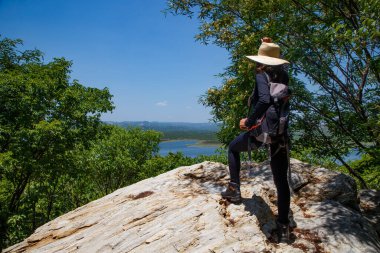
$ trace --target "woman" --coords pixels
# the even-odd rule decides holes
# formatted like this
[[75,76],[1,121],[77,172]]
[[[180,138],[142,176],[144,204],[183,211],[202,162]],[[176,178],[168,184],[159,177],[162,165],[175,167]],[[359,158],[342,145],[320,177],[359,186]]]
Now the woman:
[[[256,62],[256,83],[252,99],[253,111],[249,117],[240,120],[240,129],[245,130],[250,129],[265,113],[271,105],[270,92],[269,93],[268,77],[273,82],[288,84],[289,78],[287,73],[284,69],[284,64],[289,64],[286,60],[280,59],[280,50],[279,46],[271,42],[271,38],[264,38],[256,56],[246,56],[250,59]],[[288,154],[286,146],[287,139],[287,133],[282,140],[270,144],[271,156],[271,161],[270,163],[275,185],[277,189],[278,202],[278,217],[276,221],[277,227],[278,242],[289,242],[289,220],[288,216],[290,207],[290,192],[287,179],[288,161]],[[232,202],[241,202],[240,183],[240,152],[244,152],[248,150],[249,140],[254,147],[258,147],[262,144],[253,137],[249,130],[237,136],[229,145],[228,158],[230,177],[230,182],[226,191],[221,193],[222,197]]]

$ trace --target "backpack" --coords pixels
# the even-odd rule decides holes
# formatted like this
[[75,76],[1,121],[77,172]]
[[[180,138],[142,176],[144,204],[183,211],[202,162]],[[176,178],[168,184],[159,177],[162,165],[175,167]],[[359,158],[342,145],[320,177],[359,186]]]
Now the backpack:
[[[286,84],[280,83],[271,82],[268,74],[264,72],[268,82],[270,92],[270,96],[271,104],[261,119],[258,120],[256,124],[249,129],[252,135],[259,141],[265,144],[273,143],[283,139],[284,136],[287,132],[289,117],[289,106],[290,90]],[[251,102],[253,94],[252,94],[249,100],[249,108],[251,108]]]
[[[282,142],[284,145],[279,145],[278,149],[273,153],[274,157],[281,148],[286,148],[286,152],[288,153],[288,167],[287,178],[291,194],[293,194],[296,187],[293,182],[290,165],[289,148],[288,142],[286,135],[288,130],[289,112],[290,114],[289,100],[291,92],[287,84],[271,82],[268,74],[264,72],[269,86],[271,104],[261,119],[258,120],[256,124],[249,129],[253,137],[264,145],[269,146],[270,143]],[[248,140],[248,151],[249,167],[252,168],[251,159],[251,137]],[[249,112],[252,104],[253,92],[248,101]],[[269,160],[272,158],[271,152],[268,148]]]

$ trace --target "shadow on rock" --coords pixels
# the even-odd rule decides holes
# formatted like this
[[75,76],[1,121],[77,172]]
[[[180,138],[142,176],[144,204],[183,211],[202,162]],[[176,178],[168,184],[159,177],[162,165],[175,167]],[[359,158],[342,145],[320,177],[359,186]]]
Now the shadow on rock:
[[[261,196],[253,195],[252,198],[243,198],[241,203],[245,206],[244,210],[249,212],[251,216],[256,216],[259,224],[258,225],[263,233],[265,235],[269,242],[274,243],[277,241],[276,230],[276,215],[272,211],[268,204],[264,200]],[[290,224],[291,230],[297,226],[292,216],[291,209],[290,211],[291,215],[290,220]],[[293,243],[295,241],[296,237],[292,232],[290,235],[290,243]]]
[[274,228],[275,230],[275,220],[276,218],[269,206],[264,200],[261,196],[253,195],[252,198],[244,198],[242,199],[242,203],[245,207],[245,211],[249,211],[250,215],[252,215],[256,216],[259,223],[258,225],[267,238],[269,238]]
[[374,229],[368,221],[363,216],[351,209],[345,207],[333,200],[328,200],[318,203],[313,203],[308,206],[308,209],[319,216],[319,224],[317,223],[313,224],[316,231],[321,228],[325,230],[328,236],[345,237],[350,239],[349,243],[354,245],[360,242],[364,247],[368,245],[368,249],[363,249],[363,252],[372,252],[370,249],[376,248],[380,250],[380,243]]

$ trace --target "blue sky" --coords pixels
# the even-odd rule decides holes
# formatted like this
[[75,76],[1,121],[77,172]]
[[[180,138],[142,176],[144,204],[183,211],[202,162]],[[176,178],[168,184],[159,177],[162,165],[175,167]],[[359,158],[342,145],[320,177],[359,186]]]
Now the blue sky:
[[208,88],[219,85],[221,81],[216,75],[222,72],[229,63],[227,51],[212,45],[202,45],[194,39],[199,24],[196,19],[190,19],[180,16],[165,15],[161,12],[166,8],[166,0],[112,0],[108,1],[92,0],[0,0],[0,33],[3,37],[23,39],[25,48],[30,49],[37,48],[45,53],[45,60],[49,61],[54,57],[63,57],[74,62],[71,77],[77,79],[84,85],[101,88],[106,87],[110,89],[116,109],[111,113],[103,115],[102,119],[108,121],[137,121],[206,122],[211,118],[210,109],[199,104],[198,99]]

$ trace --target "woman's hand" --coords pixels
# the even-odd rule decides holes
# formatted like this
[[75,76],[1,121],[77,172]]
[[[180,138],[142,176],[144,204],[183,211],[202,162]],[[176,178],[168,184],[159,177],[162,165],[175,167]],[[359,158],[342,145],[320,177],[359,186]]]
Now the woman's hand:
[[245,123],[247,119],[248,118],[244,118],[240,120],[239,126],[241,130],[247,130],[248,129],[245,124]]

